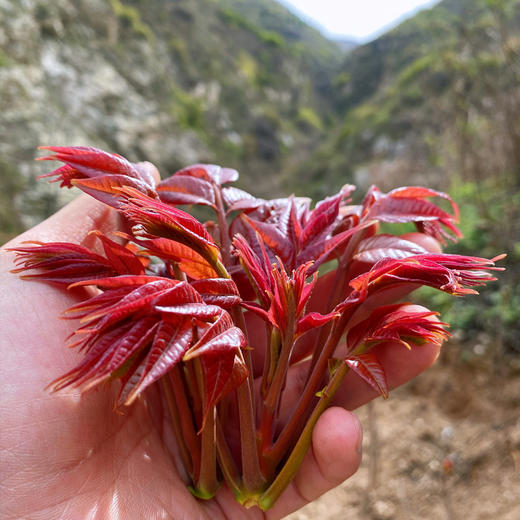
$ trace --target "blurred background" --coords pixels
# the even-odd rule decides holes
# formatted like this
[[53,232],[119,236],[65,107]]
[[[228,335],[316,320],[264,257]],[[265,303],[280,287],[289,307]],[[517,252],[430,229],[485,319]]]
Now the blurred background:
[[[392,395],[388,403],[378,401],[359,412],[365,425],[365,463],[355,478],[292,518],[407,519],[519,519],[520,507],[520,0],[366,1],[327,2],[310,2],[257,0],[0,0],[0,244],[47,216],[75,195],[35,179],[49,164],[34,163],[37,145],[90,145],[156,164],[164,177],[192,162],[213,162],[240,170],[240,186],[268,198],[289,193],[319,197],[336,192],[345,182],[358,185],[358,201],[371,183],[384,190],[417,183],[449,192],[459,204],[464,239],[447,251],[489,257],[506,252],[505,273],[479,296],[459,300],[425,291],[416,296],[451,323],[454,337],[433,369]],[[343,12],[324,15],[332,4],[342,4]]]

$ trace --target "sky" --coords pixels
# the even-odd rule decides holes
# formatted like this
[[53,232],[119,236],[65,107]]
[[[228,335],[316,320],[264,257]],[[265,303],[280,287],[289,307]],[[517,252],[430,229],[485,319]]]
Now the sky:
[[329,37],[348,37],[360,42],[369,41],[419,10],[434,5],[439,0],[278,0],[308,22],[317,27]]

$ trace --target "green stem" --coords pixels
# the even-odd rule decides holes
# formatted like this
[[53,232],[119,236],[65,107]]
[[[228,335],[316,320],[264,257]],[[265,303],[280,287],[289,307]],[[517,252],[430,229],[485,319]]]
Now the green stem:
[[313,412],[306,424],[304,429],[289,457],[275,479],[270,486],[261,496],[257,501],[260,508],[265,511],[271,507],[290,483],[300,466],[312,442],[312,433],[315,425],[321,415],[329,405],[333,397],[340,386],[344,377],[348,370],[348,366],[344,363],[342,363],[322,393],[320,399]]

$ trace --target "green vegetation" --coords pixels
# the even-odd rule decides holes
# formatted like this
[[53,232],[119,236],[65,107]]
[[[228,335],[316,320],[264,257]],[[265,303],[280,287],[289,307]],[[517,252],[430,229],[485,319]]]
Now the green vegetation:
[[189,129],[197,131],[203,131],[204,127],[204,112],[203,105],[200,99],[195,98],[176,85],[172,84],[171,89],[172,94],[171,111],[176,118],[180,126],[184,129]]
[[250,32],[263,43],[275,47],[282,47],[285,43],[284,39],[280,34],[273,31],[267,30],[257,26],[239,13],[229,8],[221,8],[221,15],[227,24],[233,24],[237,27],[241,28]]
[[110,5],[114,13],[123,23],[127,24],[132,31],[137,35],[149,41],[154,41],[154,34],[148,25],[142,21],[140,11],[136,8],[125,4],[120,0],[110,0]]

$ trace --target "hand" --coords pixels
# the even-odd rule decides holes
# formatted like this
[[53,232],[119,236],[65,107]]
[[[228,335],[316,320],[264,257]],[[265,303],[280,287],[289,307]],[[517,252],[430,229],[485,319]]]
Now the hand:
[[[113,411],[117,388],[105,387],[83,394],[73,388],[52,395],[43,389],[48,383],[78,363],[83,354],[64,348],[64,339],[75,329],[76,323],[57,319],[58,315],[81,298],[82,292],[69,292],[43,283],[23,281],[9,272],[13,267],[13,253],[0,249],[0,325],[2,330],[0,375],[2,402],[0,409],[0,460],[2,519],[25,518],[106,519],[205,518],[218,519],[263,518],[263,513],[257,508],[246,510],[235,501],[230,491],[224,486],[212,500],[200,501],[193,497],[177,475],[167,450],[168,432],[159,399],[141,399],[123,416]],[[357,470],[361,459],[361,427],[356,417],[349,411],[373,398],[376,394],[354,374],[349,374],[336,400],[336,405],[322,415],[314,429],[312,446],[294,480],[273,508],[265,513],[267,519],[280,518],[298,509],[348,478]],[[12,247],[25,240],[70,241],[91,247],[95,239],[87,234],[95,228],[107,233],[121,227],[118,214],[86,196],[81,196],[49,219],[10,242],[6,247]],[[386,370],[390,388],[402,384],[428,367],[438,355],[438,346],[424,345],[409,352],[401,346],[389,344],[378,346],[378,355]],[[293,367],[288,384],[295,387],[289,394],[297,395],[304,372]]]

